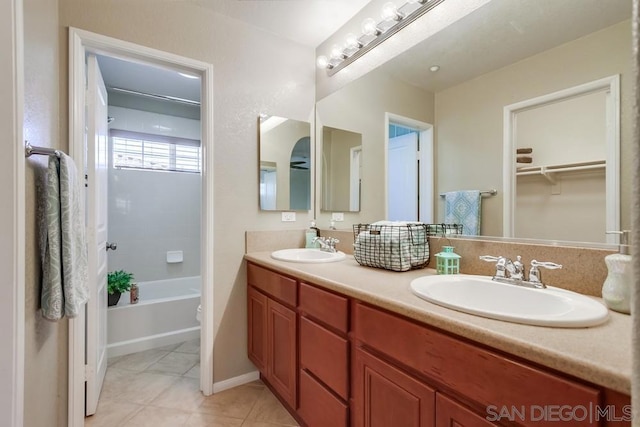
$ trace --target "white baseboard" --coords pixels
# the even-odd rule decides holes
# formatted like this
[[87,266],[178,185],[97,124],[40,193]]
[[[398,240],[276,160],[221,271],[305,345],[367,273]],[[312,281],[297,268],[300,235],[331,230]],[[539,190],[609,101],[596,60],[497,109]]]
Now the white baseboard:
[[200,338],[200,326],[192,328],[184,329],[161,334],[153,335],[133,340],[123,341],[107,345],[107,357],[115,357],[143,351],[168,345],[175,344],[195,339]]
[[260,375],[259,371],[255,371],[225,380],[218,382],[213,383],[213,392],[216,393],[239,386],[259,379]]

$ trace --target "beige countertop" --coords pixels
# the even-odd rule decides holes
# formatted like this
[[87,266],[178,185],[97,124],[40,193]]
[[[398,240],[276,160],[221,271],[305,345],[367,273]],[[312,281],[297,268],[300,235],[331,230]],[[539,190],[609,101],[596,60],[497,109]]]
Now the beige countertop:
[[245,259],[255,263],[388,310],[474,341],[607,388],[629,395],[631,387],[631,317],[611,311],[607,323],[592,328],[552,328],[517,324],[480,317],[445,308],[418,298],[410,291],[410,283],[414,278],[435,273],[433,269],[416,270],[400,273],[360,266],[351,255],[341,262],[320,264],[289,263],[272,259],[269,252],[254,252],[245,255]]

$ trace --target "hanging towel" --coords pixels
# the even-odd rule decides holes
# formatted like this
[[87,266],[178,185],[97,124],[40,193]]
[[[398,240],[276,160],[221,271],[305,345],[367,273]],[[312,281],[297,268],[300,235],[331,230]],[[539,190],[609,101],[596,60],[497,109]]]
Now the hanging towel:
[[44,213],[39,227],[40,233],[40,244],[42,260],[42,271],[41,308],[43,316],[50,320],[59,320],[64,313],[64,300],[62,287],[60,220],[60,193],[58,169],[58,159],[54,156],[50,156],[45,186],[42,187],[43,193],[38,195],[40,200],[44,201]]
[[468,191],[458,191],[445,193],[445,223],[463,224],[463,235],[480,235],[481,213],[481,196],[479,190],[470,190]]
[[61,154],[60,159],[50,155],[46,186],[46,199],[44,225],[41,229],[43,246],[43,282],[41,296],[41,305],[43,316],[51,320],[58,320],[65,315],[72,318],[78,315],[83,305],[87,302],[89,297],[88,278],[88,265],[82,192],[80,179],[75,164],[69,156]]

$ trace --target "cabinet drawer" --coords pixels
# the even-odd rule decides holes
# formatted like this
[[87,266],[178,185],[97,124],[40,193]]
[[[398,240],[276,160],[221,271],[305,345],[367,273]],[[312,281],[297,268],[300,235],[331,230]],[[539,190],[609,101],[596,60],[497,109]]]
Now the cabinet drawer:
[[254,264],[249,263],[247,268],[248,284],[253,286],[280,301],[294,308],[297,302],[297,292],[295,280],[284,276]]
[[313,427],[327,426],[334,427],[348,427],[348,409],[346,405],[328,391],[303,370],[301,370],[299,376],[299,406],[298,413],[308,426]]
[[395,316],[361,304],[355,304],[354,323],[355,338],[368,346],[388,355],[394,359],[412,368],[418,369],[420,360],[424,358],[424,351],[421,338],[425,331],[424,327],[410,322]]
[[300,283],[299,298],[299,306],[300,312],[321,322],[337,330],[346,334],[348,331],[348,299],[344,297],[334,294],[304,283]]
[[[449,389],[453,390],[478,403],[478,407],[484,408],[488,405],[524,408],[530,416],[534,407],[555,405],[575,407],[597,405],[600,400],[600,390],[509,358],[496,352],[468,343],[401,318],[363,305],[357,304],[355,318],[356,337],[367,345],[418,371]],[[528,419],[519,424],[535,426],[555,425],[553,421]],[[588,426],[587,421],[564,421],[567,426]]]
[[348,351],[349,345],[348,341],[333,333],[309,319],[300,316],[300,365],[302,369],[307,369],[345,400],[348,400],[348,386],[349,382],[348,371]]

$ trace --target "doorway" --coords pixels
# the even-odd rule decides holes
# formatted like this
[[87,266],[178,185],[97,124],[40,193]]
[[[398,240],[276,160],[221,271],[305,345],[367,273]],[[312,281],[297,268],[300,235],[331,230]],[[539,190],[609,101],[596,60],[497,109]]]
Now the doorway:
[[[213,72],[212,65],[70,27],[70,120],[69,124],[70,138],[69,151],[77,165],[87,165],[87,154],[85,150],[85,131],[90,113],[85,118],[85,97],[88,56],[97,54],[114,57],[182,73],[186,75],[195,76],[200,79],[201,107],[200,129],[202,178],[200,220],[202,237],[200,243],[200,265],[201,277],[199,281],[202,305],[200,336],[200,389],[206,396],[213,393],[213,266],[204,260],[213,259],[213,125],[212,120],[213,90],[212,86]],[[85,377],[94,384],[87,383],[86,387],[96,387],[97,374],[90,365],[85,365],[86,344],[92,339],[85,339],[86,319],[101,319],[96,311],[107,308],[87,305],[87,313],[69,321],[69,426],[84,426],[85,405]],[[92,188],[98,180],[94,170],[87,169],[88,181],[88,199],[92,194]],[[96,275],[90,285],[98,289],[98,280]],[[88,237],[91,232],[91,218],[88,218]],[[98,252],[107,248],[96,248]],[[103,324],[96,328],[104,328]]]
[[[584,240],[584,235],[592,235],[586,241],[597,241],[606,239],[606,243],[617,244],[619,235],[605,234],[606,230],[620,230],[620,75],[613,75],[505,106],[503,126],[504,137],[503,146],[503,233],[505,237],[529,237],[523,223],[534,226],[544,223],[550,236],[564,240]],[[532,177],[542,182],[541,189],[533,191],[525,186]],[[526,150],[529,158],[526,166],[519,164],[518,148]],[[533,212],[523,219],[523,207]],[[582,212],[591,212],[584,220]],[[567,209],[577,208],[577,214]],[[551,221],[556,228],[547,227]],[[544,232],[535,236],[545,238]],[[565,217],[566,222],[556,220]]]
[[385,118],[386,135],[385,140],[386,172],[385,202],[386,219],[393,221],[418,221],[426,223],[433,222],[434,203],[433,198],[433,126],[427,123],[421,122],[402,116],[386,113]]

